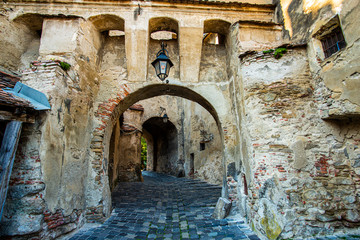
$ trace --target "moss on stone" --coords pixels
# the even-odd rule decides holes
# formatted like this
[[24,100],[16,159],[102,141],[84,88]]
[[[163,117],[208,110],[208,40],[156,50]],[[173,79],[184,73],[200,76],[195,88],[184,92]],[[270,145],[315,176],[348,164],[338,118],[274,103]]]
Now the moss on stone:
[[60,65],[63,70],[68,71],[70,69],[71,65],[65,62],[60,62]]
[[255,227],[254,223],[255,222],[251,221],[251,228],[254,232],[256,230]]
[[267,217],[262,218],[260,222],[262,226],[266,233],[266,235],[269,240],[273,240],[277,239],[280,234],[281,234],[282,230],[279,224],[278,224],[274,218],[271,218],[271,219],[266,216]]

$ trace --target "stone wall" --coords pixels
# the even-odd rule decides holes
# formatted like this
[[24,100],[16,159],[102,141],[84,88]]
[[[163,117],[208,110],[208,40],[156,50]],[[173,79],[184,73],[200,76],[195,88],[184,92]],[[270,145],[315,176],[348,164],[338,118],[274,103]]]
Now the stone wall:
[[[322,103],[320,109],[322,118],[331,119],[342,119],[359,115],[359,102],[358,95],[354,93],[354,89],[358,89],[360,63],[358,57],[359,47],[358,28],[359,20],[357,16],[360,7],[357,1],[334,1],[330,0],[317,3],[303,0],[304,1],[282,1],[278,8],[280,18],[284,23],[284,35],[289,41],[297,43],[307,43],[309,47],[308,50],[309,62],[312,73],[317,83],[316,90],[317,100]],[[334,21],[338,17],[346,43],[346,47],[339,52],[325,59],[320,40],[318,39],[317,35],[331,26],[330,21]]]
[[[181,107],[183,114],[183,125],[184,143],[185,170],[186,176],[190,176],[201,179],[214,184],[221,184],[222,182],[223,169],[222,164],[222,156],[221,141],[216,123],[210,114],[196,103],[188,101],[183,101]],[[192,164],[195,169],[190,169]]]
[[318,110],[319,105],[313,93],[315,86],[311,76],[305,49],[301,47],[287,50],[283,57],[277,60],[270,54],[260,52],[242,57],[241,73],[244,104],[244,110],[242,118],[242,128],[248,154],[248,164],[253,167],[253,171],[245,172],[248,190],[248,195],[244,194],[244,182],[241,177],[239,186],[240,198],[238,204],[241,212],[246,215],[253,228],[260,234],[270,239],[299,237],[320,234],[327,234],[343,230],[349,232],[351,228],[357,226],[360,219],[358,210],[359,206],[357,198],[358,193],[357,156],[357,147],[359,135],[359,130],[355,122],[329,121],[322,120]]
[[[254,45],[248,41],[240,24],[238,41],[233,43],[238,47],[241,60],[239,70],[234,76],[232,100],[237,112],[240,129],[239,160],[235,162],[236,176],[228,177],[229,196],[236,202],[238,211],[248,218],[250,224],[262,237],[268,239],[300,237],[337,232],[352,232],[358,227],[358,182],[357,149],[358,139],[357,114],[358,108],[357,99],[353,93],[357,88],[356,82],[359,65],[353,54],[358,52],[357,39],[358,34],[354,34],[357,18],[353,17],[358,13],[358,4],[351,1],[347,4],[333,1],[326,1],[319,3],[307,1],[281,1],[278,6],[277,20],[284,22],[284,40],[294,43],[308,43],[308,48],[294,48],[287,45],[281,46],[287,49],[283,57],[275,61],[272,50],[281,45],[281,41],[277,42],[263,41],[258,37],[259,43]],[[325,59],[316,34],[332,20],[338,14],[347,45],[344,49],[329,58]],[[260,52],[249,52],[257,49]]]
[[[27,199],[24,203],[29,204],[33,201],[33,207],[23,208],[24,212],[19,212],[17,201],[10,200],[13,204],[7,206],[6,211],[13,214],[8,217],[12,220],[2,226],[10,225],[11,232],[2,229],[2,235],[32,235],[44,238],[53,238],[73,230],[82,224],[85,213],[84,203],[86,198],[85,192],[88,169],[92,169],[88,153],[90,138],[89,129],[91,125],[90,118],[92,114],[92,94],[96,94],[97,90],[96,83],[97,42],[96,32],[93,28],[80,19],[53,19],[45,21],[43,31],[48,31],[48,35],[44,34],[40,45],[40,61],[33,61],[23,73],[22,82],[31,87],[43,92],[48,98],[52,108],[37,118],[37,123],[29,134],[26,134],[26,140],[22,145],[38,143],[31,152],[16,157],[23,162],[37,152],[37,165],[34,171],[27,170],[23,172],[29,174],[29,180],[25,180],[25,197],[29,196],[26,192],[32,189],[31,197],[38,200]],[[71,24],[72,34],[64,35],[58,30]],[[60,67],[61,62],[71,63],[70,69],[65,71]],[[48,44],[62,34],[61,41],[54,45]],[[17,193],[15,189],[9,191]],[[37,201],[42,201],[41,206]],[[27,218],[32,220],[26,222]],[[49,33],[55,31],[53,35]],[[25,198],[20,198],[22,202]]]
[[119,181],[129,182],[134,181],[142,181],[141,170],[141,143],[142,129],[140,120],[143,110],[142,106],[136,106],[136,109],[128,109],[120,118],[114,126],[110,142],[108,170],[107,170],[109,179],[110,189],[114,189],[117,185]]

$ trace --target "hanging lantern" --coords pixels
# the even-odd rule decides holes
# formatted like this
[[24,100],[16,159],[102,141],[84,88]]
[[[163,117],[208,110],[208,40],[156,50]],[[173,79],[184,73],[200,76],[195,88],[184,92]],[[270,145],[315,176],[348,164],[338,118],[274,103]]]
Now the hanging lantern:
[[165,113],[162,118],[164,123],[167,123],[169,118],[167,114]]
[[[168,51],[165,49],[165,45],[163,41],[161,45],[162,49],[157,53],[156,58],[152,63],[151,63],[155,69],[156,73],[157,76],[163,81],[168,77],[170,69],[173,65],[173,64],[167,55]],[[168,83],[168,80],[165,82]]]

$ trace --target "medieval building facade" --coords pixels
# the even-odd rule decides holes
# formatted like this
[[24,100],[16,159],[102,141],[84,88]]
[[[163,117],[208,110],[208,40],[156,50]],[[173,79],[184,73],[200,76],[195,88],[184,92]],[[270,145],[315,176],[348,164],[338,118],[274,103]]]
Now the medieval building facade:
[[[20,82],[45,94],[52,109],[32,113],[33,122],[24,121],[15,158],[2,217],[0,231],[1,236],[55,238],[78,228],[88,221],[102,221],[110,216],[111,208],[111,191],[120,179],[142,181],[138,150],[141,136],[147,140],[150,154],[148,170],[200,178],[213,183],[222,184],[222,195],[233,200],[233,210],[241,214],[257,234],[264,239],[283,239],[346,232],[358,231],[360,226],[360,127],[359,123],[360,109],[360,27],[360,4],[358,0],[286,0],[182,1],[62,0],[52,1],[8,0],[0,4],[0,43],[2,47],[0,62],[2,68],[21,73]],[[165,84],[159,80],[151,63],[155,58],[162,41],[166,43],[169,56],[174,65]],[[2,133],[9,119],[1,118]],[[164,112],[169,118],[169,122],[163,123]],[[165,138],[159,135],[164,130]]]

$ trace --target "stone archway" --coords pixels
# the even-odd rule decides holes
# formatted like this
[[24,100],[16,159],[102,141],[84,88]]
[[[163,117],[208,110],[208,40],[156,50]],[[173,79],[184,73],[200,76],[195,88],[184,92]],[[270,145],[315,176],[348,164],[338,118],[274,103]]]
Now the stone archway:
[[179,170],[177,165],[178,163],[178,145],[177,136],[178,132],[174,124],[170,121],[164,122],[161,117],[153,117],[143,122],[143,130],[151,134],[153,141],[153,147],[152,168],[151,170],[159,172],[166,173],[173,175],[177,175]]
[[210,94],[208,98],[215,97],[211,100],[215,103],[212,103],[203,96],[201,90],[204,90],[201,85],[197,90],[196,86],[186,86],[163,84],[154,84],[137,87],[135,91],[130,89],[135,87],[125,84],[120,87],[121,91],[117,94],[115,98],[101,104],[99,104],[96,114],[98,125],[93,132],[93,137],[91,145],[93,160],[91,166],[93,170],[89,180],[88,181],[89,185],[86,191],[91,191],[92,198],[87,200],[87,208],[94,208],[100,204],[103,209],[103,215],[108,216],[110,212],[111,200],[107,173],[110,144],[113,126],[122,113],[126,111],[131,106],[139,101],[150,98],[163,95],[176,96],[190,100],[197,103],[203,107],[211,114],[215,121],[218,128],[222,144],[223,158],[222,163],[224,171],[223,176],[223,195],[226,195],[225,155],[230,155],[226,153],[226,140],[224,136],[227,132],[227,126],[223,130],[222,123],[226,119],[221,119],[218,114],[218,110],[222,111],[222,118],[224,118],[224,109],[215,109],[214,104],[218,107],[224,106],[221,102],[226,100],[222,99],[220,94],[217,98]]

